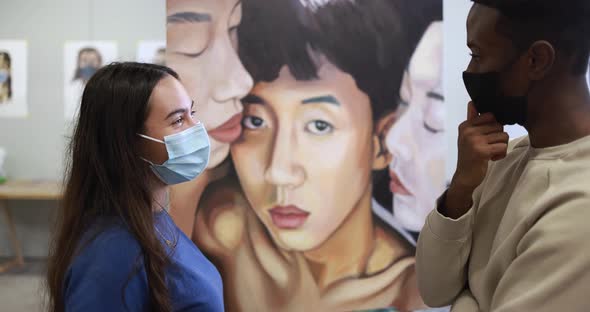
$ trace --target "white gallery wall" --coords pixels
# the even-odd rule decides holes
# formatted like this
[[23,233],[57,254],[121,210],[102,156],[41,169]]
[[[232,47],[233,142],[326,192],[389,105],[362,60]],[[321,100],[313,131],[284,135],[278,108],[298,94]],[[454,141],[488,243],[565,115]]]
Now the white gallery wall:
[[[118,48],[118,61],[135,61],[139,41],[165,41],[165,0],[0,0],[0,40],[26,40],[28,56],[27,106],[28,112],[25,118],[0,118],[0,145],[7,150],[6,168],[10,177],[18,179],[61,179],[63,158],[71,122],[64,117],[64,76],[73,74],[64,72],[64,47],[66,42],[104,40],[117,42]],[[18,236],[23,243],[25,256],[37,257],[46,256],[52,214],[56,211],[56,202],[23,201],[9,203],[16,223]],[[8,237],[3,215],[0,215],[0,257],[12,255],[8,242]]]

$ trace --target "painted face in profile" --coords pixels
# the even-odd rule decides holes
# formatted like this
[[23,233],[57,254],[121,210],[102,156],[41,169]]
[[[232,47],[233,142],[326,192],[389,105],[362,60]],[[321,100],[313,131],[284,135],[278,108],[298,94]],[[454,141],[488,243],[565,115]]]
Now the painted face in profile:
[[242,137],[231,146],[232,158],[245,194],[258,217],[269,231],[275,242],[283,249],[304,251],[316,248],[328,239],[346,220],[363,196],[370,196],[374,154],[372,113],[369,97],[357,87],[353,77],[324,60],[318,68],[318,78],[310,81],[297,81],[286,66],[282,68],[277,79],[269,83],[259,82],[244,100],[245,108],[243,123],[244,131]]
[[409,107],[399,120],[391,129],[386,138],[387,149],[392,153],[392,161],[390,167],[391,183],[390,187],[393,194],[393,205],[395,218],[406,228],[413,231],[420,231],[427,215],[435,206],[436,199],[440,196],[445,187],[445,158],[446,152],[444,134],[444,102],[441,79],[442,71],[442,22],[435,22],[427,29],[412,58],[405,86],[409,86]]
[[240,99],[248,93],[252,86],[252,79],[243,67],[236,52],[237,40],[237,29],[242,19],[242,8],[241,1],[233,0],[167,0],[167,39],[166,64],[179,73],[182,82],[189,94],[194,100],[197,113],[207,129],[211,139],[211,158],[208,168],[216,167],[228,156],[229,144],[239,137],[241,131],[242,107]]

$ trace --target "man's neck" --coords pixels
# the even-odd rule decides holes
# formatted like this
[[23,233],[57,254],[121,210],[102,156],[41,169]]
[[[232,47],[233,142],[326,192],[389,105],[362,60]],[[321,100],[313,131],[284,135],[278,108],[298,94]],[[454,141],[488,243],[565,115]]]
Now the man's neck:
[[536,148],[542,148],[556,146],[569,143],[586,136],[590,135],[590,96],[585,79],[577,78],[572,78],[559,84],[559,86],[550,91],[531,99],[532,111],[528,117],[530,121],[526,127],[529,134],[531,145]]

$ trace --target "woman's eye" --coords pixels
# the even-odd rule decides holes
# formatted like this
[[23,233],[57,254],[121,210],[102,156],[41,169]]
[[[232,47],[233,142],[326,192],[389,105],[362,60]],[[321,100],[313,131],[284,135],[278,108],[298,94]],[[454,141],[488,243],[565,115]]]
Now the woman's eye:
[[261,128],[265,126],[264,120],[258,117],[254,116],[245,116],[242,121],[242,123],[245,128],[253,130]]
[[194,119],[196,112],[197,111],[191,111],[191,117]]
[[310,122],[305,126],[305,130],[313,134],[318,135],[323,135],[328,134],[332,132],[334,128],[330,123],[320,120],[315,120]]
[[184,118],[180,117],[179,118],[175,120],[173,124],[176,125],[181,125],[183,123],[183,119]]

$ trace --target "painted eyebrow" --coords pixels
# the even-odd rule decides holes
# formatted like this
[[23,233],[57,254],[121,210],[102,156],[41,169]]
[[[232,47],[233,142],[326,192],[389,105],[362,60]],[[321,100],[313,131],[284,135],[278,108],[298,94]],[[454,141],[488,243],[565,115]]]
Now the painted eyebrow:
[[249,104],[265,104],[265,102],[261,97],[251,94],[249,94],[245,97],[241,99],[242,103]]
[[444,101],[444,96],[441,94],[436,92],[430,91],[426,94],[428,98],[436,99],[437,100]]
[[340,103],[334,96],[330,95],[325,95],[323,96],[319,96],[306,99],[305,99],[300,103],[304,104],[321,103],[327,103],[332,104],[340,107]]
[[[166,118],[164,119],[166,120],[177,114],[181,113],[183,114],[187,112],[187,109],[183,108],[182,109],[178,109],[168,114]],[[191,106],[191,110],[193,109],[194,105],[194,101],[193,99]]]
[[212,18],[210,14],[197,12],[190,12],[180,12],[167,16],[167,24],[191,23],[207,22],[211,22]]
[[[340,102],[333,96],[329,95],[324,95],[326,96],[321,96],[309,98],[305,99],[300,102],[303,104],[326,103],[332,104],[338,106],[340,106]],[[265,100],[258,96],[251,94],[248,95],[242,99],[242,102],[246,104],[260,104],[264,105],[266,103]]]

